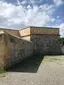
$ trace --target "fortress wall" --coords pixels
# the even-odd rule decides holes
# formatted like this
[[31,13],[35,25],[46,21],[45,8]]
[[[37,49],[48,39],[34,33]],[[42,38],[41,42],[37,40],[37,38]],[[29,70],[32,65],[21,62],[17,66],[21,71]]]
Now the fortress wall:
[[17,30],[8,29],[0,28],[0,32],[4,31],[7,32],[12,35],[19,36],[20,36],[19,31]]
[[[46,28],[46,27],[30,27],[30,31],[29,31],[29,29],[24,29],[24,30],[21,30],[21,33],[24,33],[22,34],[22,38],[26,40],[29,40],[33,42],[33,45],[35,45],[33,46],[34,47],[34,51],[37,54],[38,52],[39,54],[60,54],[61,53],[61,46],[60,46],[59,38],[61,37],[59,36],[59,29],[58,28],[48,28],[48,27]],[[30,32],[30,34],[27,33]],[[27,31],[28,30],[28,31]],[[26,32],[25,31],[26,31]]]
[[7,66],[10,67],[15,64],[19,62],[25,58],[31,56],[33,53],[33,43],[29,41],[21,39],[22,38],[18,38],[14,36],[12,36],[6,33],[5,35],[6,35],[7,42],[8,52],[9,50],[8,62]]
[[4,39],[3,34],[0,34],[0,68],[3,67],[4,67]]
[[20,36],[19,33],[19,31],[17,30],[6,30],[8,29],[4,30],[5,31],[12,35],[19,36]]
[[29,41],[30,41],[30,36],[26,36],[24,37],[21,38]]
[[61,54],[61,48],[59,38],[59,36],[49,35],[31,35],[31,40],[34,44],[34,54],[44,54],[42,55],[46,54],[44,55],[48,54],[46,55],[51,54],[58,54],[56,55]]
[[20,37],[21,36],[25,36],[30,35],[30,28],[29,27],[22,30],[19,30]]
[[40,27],[31,27],[30,30],[30,34],[46,34],[55,35],[59,35],[59,29],[57,28],[52,28]]
[[[0,28],[0,60],[4,61],[3,62],[3,65],[1,62],[0,66],[1,65],[4,67],[10,67],[15,64],[19,62],[25,58],[30,56],[34,54],[44,54],[42,55],[46,54],[44,55],[48,54],[46,55],[51,54],[62,54],[61,49],[59,38],[60,38],[59,33],[59,29],[57,29],[59,28],[55,29],[50,28],[52,29],[47,28],[49,29],[45,28],[46,29],[42,28],[34,27],[36,28],[32,27],[29,27],[31,28],[24,29],[19,31],[15,30],[17,31],[9,30],[6,29],[2,30]],[[22,37],[19,37],[20,36]]]
[[2,68],[5,68],[7,65],[7,63],[8,51],[4,38],[5,37],[4,34],[5,33],[1,34],[0,35],[0,68],[2,65]]

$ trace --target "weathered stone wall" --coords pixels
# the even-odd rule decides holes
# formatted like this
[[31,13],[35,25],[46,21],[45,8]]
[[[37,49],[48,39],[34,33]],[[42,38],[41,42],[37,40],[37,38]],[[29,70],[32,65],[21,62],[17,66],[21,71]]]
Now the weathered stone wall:
[[26,36],[24,37],[21,38],[29,41],[30,41],[30,36]]
[[4,67],[4,39],[3,36],[4,38],[3,34],[0,34],[0,68]]
[[5,34],[7,43],[8,51],[9,51],[8,60],[7,61],[8,63],[7,67],[13,66],[12,65],[17,63],[21,61],[23,59],[32,55],[33,53],[33,43],[29,41],[21,39],[22,38],[18,38],[14,36],[8,35],[10,34]]
[[0,33],[3,32],[7,32],[12,35],[19,36],[20,36],[19,31],[19,30],[8,29],[0,28]]
[[44,35],[42,34],[53,35],[59,35],[59,28],[55,28],[45,27],[35,27],[31,26],[24,29],[20,30],[19,29],[19,33],[22,38],[24,36],[25,37],[29,35],[35,34],[39,34]]
[[4,30],[6,32],[12,35],[16,36],[20,36],[19,31],[17,30],[13,30],[9,29],[7,30],[8,29]]
[[39,54],[37,53],[42,54],[44,54],[42,55],[47,54],[61,54],[62,52],[61,53],[61,48],[59,38],[60,38],[59,33],[59,28],[55,28],[43,27],[36,27],[30,26],[30,30],[29,28],[22,30],[21,31],[21,35],[22,33],[21,37],[26,40],[32,41],[33,43],[34,51],[33,49],[34,54]]
[[7,64],[6,59],[7,61],[8,51],[4,38],[4,33],[3,33],[1,34],[0,35],[0,67],[5,68]]
[[46,29],[38,28],[31,27],[23,30],[18,31],[14,30],[15,31],[11,30],[7,30],[3,29],[5,30],[0,29],[0,58],[3,62],[4,61],[3,67],[10,67],[15,64],[19,62],[25,58],[34,54],[41,54],[45,55],[48,54],[46,55],[51,54],[62,54],[61,49],[61,45],[59,39],[60,38],[59,33],[59,29],[51,29],[53,28],[49,29],[45,28]]
[[59,36],[47,35],[31,35],[31,39],[30,37],[31,40],[34,44],[34,54],[44,54],[42,55],[47,54],[47,55],[50,54],[61,54],[61,48],[59,40]]
[[27,28],[20,30],[19,31],[20,36],[25,36],[30,35],[30,27],[27,27]]
[[45,27],[30,27],[30,34],[38,34],[43,35],[41,34],[45,35],[43,34],[50,35],[59,35],[59,28],[55,28]]

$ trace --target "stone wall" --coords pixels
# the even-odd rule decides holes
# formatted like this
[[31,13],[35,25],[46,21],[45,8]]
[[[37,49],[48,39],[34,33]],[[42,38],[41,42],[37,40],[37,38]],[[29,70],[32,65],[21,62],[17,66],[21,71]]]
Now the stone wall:
[[44,55],[48,54],[46,55],[51,54],[58,54],[56,55],[61,54],[61,48],[59,38],[59,36],[49,35],[31,35],[31,39],[30,37],[31,40],[34,44],[34,54],[44,54],[42,55],[46,54]]
[[30,27],[30,34],[36,34],[45,35],[43,34],[48,35],[59,35],[59,28],[55,28],[45,27]]
[[4,38],[3,34],[0,34],[0,68],[4,67],[4,39],[3,36]]
[[4,31],[12,35],[16,36],[20,36],[19,31],[17,30],[5,29]]
[[0,28],[0,34],[2,32],[6,32],[12,35],[16,36],[20,36],[19,31],[19,30],[8,29]]
[[5,68],[7,64],[6,60],[7,60],[8,55],[8,51],[4,38],[4,33],[0,34],[0,69],[2,67],[3,68],[4,67]]
[[[21,32],[21,37],[22,37],[22,39],[28,40],[33,42],[33,47],[34,47],[33,52],[34,54],[38,54],[39,53],[39,54],[43,54],[44,55],[44,54],[62,54],[62,52],[61,52],[61,46],[60,45],[61,45],[59,39],[61,37],[59,36],[59,28],[50,28],[50,27],[34,27],[34,26],[30,26],[29,28],[26,29],[24,29],[20,31]],[[30,29],[29,29],[30,28]]]
[[20,36],[25,36],[30,35],[30,27],[27,27],[27,28],[20,30],[19,31]]
[[24,37],[21,38],[29,41],[30,41],[30,36],[26,36]]
[[21,37],[25,37],[29,35],[35,34],[39,34],[44,35],[42,34],[53,35],[59,35],[59,28],[55,28],[45,27],[37,27],[31,26],[24,29],[20,30],[19,29],[19,33]]
[[0,60],[4,61],[4,62],[3,66],[7,68],[10,67],[15,64],[19,62],[25,58],[30,56],[34,54],[39,54],[46,55],[51,54],[55,54],[59,55],[57,54],[62,54],[61,49],[61,45],[59,39],[60,38],[59,34],[59,30],[58,28],[56,29],[51,29],[53,28],[49,29],[35,28],[30,27],[32,28],[27,27],[29,28],[22,30],[18,31],[14,30],[16,31],[10,30],[2,30],[1,28],[0,33]]
[[6,39],[5,41],[7,42],[7,45],[9,53],[7,54],[9,54],[8,57],[7,63],[8,63],[7,67],[11,67],[12,65],[17,63],[24,59],[25,58],[31,56],[33,53],[33,43],[29,41],[16,37],[6,33],[5,35]]

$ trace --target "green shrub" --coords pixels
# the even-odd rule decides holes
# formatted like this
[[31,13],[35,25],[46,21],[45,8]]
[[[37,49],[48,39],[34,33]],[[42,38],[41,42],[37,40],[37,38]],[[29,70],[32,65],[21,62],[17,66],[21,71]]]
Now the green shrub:
[[63,37],[59,39],[60,42],[63,46],[64,44],[64,37]]

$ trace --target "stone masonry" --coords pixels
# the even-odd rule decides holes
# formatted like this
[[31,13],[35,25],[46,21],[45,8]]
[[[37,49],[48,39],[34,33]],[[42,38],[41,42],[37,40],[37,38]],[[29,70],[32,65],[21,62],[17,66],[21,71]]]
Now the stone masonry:
[[[32,41],[34,46],[33,45],[34,49],[33,47],[33,53],[36,54],[40,54],[44,55],[45,54],[46,55],[51,54],[55,55],[53,54],[62,54],[61,49],[59,38],[60,38],[59,33],[59,28],[50,28],[46,27],[48,28],[44,27],[35,27],[31,26],[30,29],[28,28],[21,31],[21,35],[23,32],[22,38],[27,40],[28,39],[30,41]],[[27,30],[30,30],[30,33],[27,33]],[[28,34],[29,34],[29,35],[28,36]]]
[[[32,56],[30,55],[40,54],[38,55],[42,54],[41,55],[55,54],[59,55],[57,54],[62,54],[61,49],[61,47],[59,39],[60,38],[59,33],[59,28],[55,28],[43,27],[37,27],[31,26],[29,27],[28,27],[24,29],[20,30],[16,30],[6,29],[0,28],[0,60],[4,62],[2,65],[5,69],[6,68],[10,67],[15,64],[19,62],[27,57]],[[1,62],[0,65],[1,67]]]

